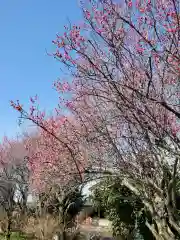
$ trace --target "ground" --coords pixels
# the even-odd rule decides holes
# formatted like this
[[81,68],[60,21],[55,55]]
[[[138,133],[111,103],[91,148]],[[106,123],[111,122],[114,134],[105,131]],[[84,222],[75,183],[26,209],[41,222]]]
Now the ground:
[[95,226],[84,224],[86,225],[81,225],[80,230],[84,233],[101,233],[99,234],[103,237],[112,237],[112,231],[111,233],[110,229],[103,227],[99,226]]

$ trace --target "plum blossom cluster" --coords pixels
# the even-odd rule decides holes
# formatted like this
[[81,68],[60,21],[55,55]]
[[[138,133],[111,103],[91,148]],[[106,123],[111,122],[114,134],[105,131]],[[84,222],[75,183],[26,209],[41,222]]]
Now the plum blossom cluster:
[[86,164],[85,151],[81,145],[78,137],[79,133],[75,129],[73,124],[71,124],[67,117],[57,116],[44,121],[43,125],[48,130],[40,129],[36,135],[27,139],[25,144],[29,161],[29,168],[31,171],[31,187],[37,192],[42,192],[45,188],[50,187],[55,184],[59,184],[63,187],[76,178],[78,181],[80,173],[82,178]]
[[55,58],[57,58],[68,65],[72,66],[76,64],[76,63],[73,57],[74,54],[73,53],[74,50],[78,50],[79,52],[83,52],[86,47],[85,39],[81,33],[81,27],[79,26],[74,25],[71,30],[65,26],[66,31],[63,36],[62,36],[58,34],[56,40],[53,40],[53,44],[57,47],[56,52],[53,54]]

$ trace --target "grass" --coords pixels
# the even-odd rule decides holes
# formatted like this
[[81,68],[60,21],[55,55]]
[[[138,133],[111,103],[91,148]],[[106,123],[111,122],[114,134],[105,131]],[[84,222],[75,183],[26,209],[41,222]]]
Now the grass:
[[[20,233],[16,232],[12,232],[11,234],[11,238],[9,239],[14,240],[27,240],[27,238]],[[0,234],[0,240],[6,240],[6,238],[4,234]]]

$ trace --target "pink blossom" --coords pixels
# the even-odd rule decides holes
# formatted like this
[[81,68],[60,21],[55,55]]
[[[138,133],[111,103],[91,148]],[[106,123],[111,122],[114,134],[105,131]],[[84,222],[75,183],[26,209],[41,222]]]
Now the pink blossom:
[[131,9],[132,5],[132,1],[129,1],[128,3],[128,7],[130,7]]

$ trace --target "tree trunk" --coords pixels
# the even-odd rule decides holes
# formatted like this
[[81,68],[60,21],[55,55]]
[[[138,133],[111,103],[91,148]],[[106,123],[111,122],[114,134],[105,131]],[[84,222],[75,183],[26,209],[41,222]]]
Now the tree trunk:
[[152,225],[147,222],[146,221],[146,226],[147,226],[154,236],[156,240],[170,240],[168,239],[175,240],[177,236],[176,234],[176,237],[168,225],[165,219],[163,220],[158,220],[160,219],[156,220],[156,229],[153,223]]
[[7,225],[6,238],[8,240],[10,240],[11,234],[11,227],[12,221],[11,223],[12,218],[11,220],[11,215],[8,211],[7,216]]
[[[167,240],[172,239],[170,240],[175,240],[177,236],[180,237],[180,223],[179,221],[175,221],[174,214],[173,210],[169,205],[170,200],[164,199],[161,195],[157,194],[155,195],[154,193],[154,199],[148,199],[144,197],[144,198],[143,202],[147,210],[150,214],[152,218],[154,224],[150,224],[149,222],[146,222],[146,226],[147,226],[154,236],[155,240]],[[124,179],[123,184],[124,185],[128,188],[137,196],[141,198],[140,194],[139,187],[134,186],[126,179]],[[171,192],[167,195],[171,197]]]

